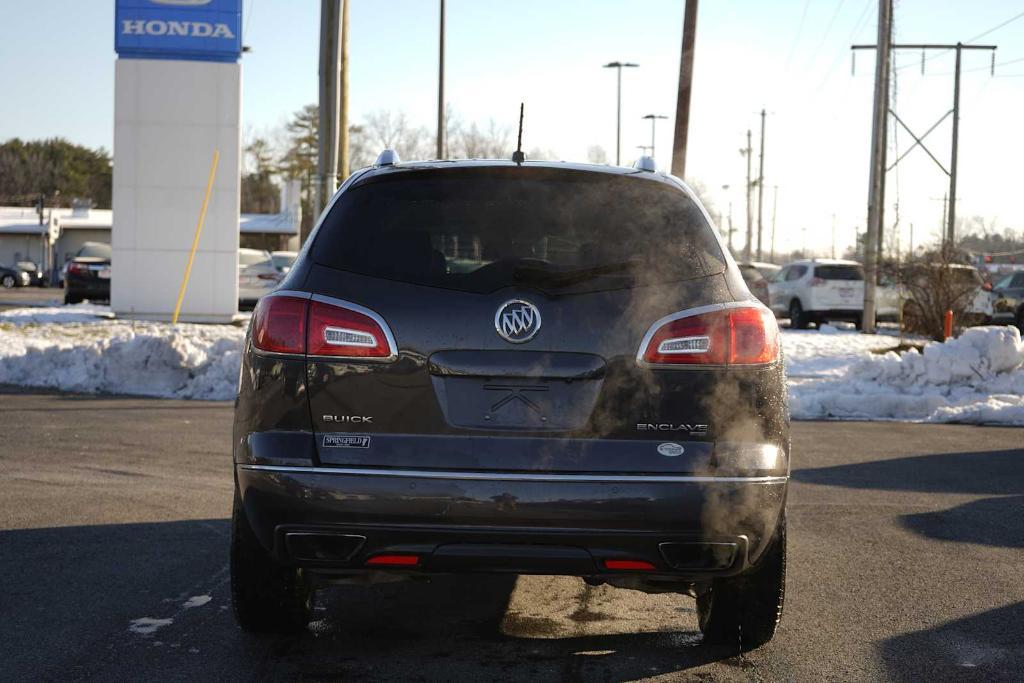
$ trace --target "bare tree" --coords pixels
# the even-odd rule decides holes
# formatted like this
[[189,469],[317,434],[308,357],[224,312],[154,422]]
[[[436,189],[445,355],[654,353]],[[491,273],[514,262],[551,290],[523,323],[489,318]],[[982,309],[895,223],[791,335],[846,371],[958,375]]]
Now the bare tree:
[[394,149],[403,160],[422,159],[432,156],[428,150],[430,143],[430,134],[425,127],[414,127],[409,124],[403,111],[397,113],[386,110],[378,110],[367,115],[364,123],[361,127],[365,132],[368,145],[379,150],[386,149]]
[[952,311],[955,329],[960,329],[973,323],[968,312],[973,299],[981,284],[976,270],[968,266],[965,253],[949,245],[944,245],[899,264],[890,263],[882,265],[883,276],[888,274],[900,291],[903,326],[907,331],[925,335],[939,341],[944,340],[944,319],[947,311]]
[[606,150],[600,145],[595,144],[587,147],[587,158],[591,163],[600,164],[608,164],[608,158]]
[[550,148],[532,147],[526,154],[526,159],[537,160],[557,160],[560,158],[557,152]]
[[482,128],[475,122],[467,128],[461,125],[456,136],[457,146],[453,155],[465,158],[505,158],[510,156],[512,150],[510,144],[511,133],[508,127],[500,126],[491,118],[486,128]]

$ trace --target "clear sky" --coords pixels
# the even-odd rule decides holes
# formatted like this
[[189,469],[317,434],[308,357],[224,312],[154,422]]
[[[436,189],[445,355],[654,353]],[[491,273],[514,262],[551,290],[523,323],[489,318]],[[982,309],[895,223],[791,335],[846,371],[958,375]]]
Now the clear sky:
[[[852,241],[855,227],[865,222],[874,58],[861,51],[852,76],[849,44],[875,42],[876,0],[703,0],[699,16],[687,176],[707,185],[715,210],[727,215],[730,201],[739,246],[745,230],[744,159],[738,152],[750,127],[757,148],[760,108],[768,109],[765,162],[765,251],[769,243],[774,186],[778,186],[777,245],[780,250],[806,245],[824,256],[831,250],[834,214],[839,252]],[[658,128],[656,158],[667,167],[670,154],[684,0],[448,0],[447,97],[463,120],[514,125],[520,100],[526,100],[525,148],[552,149],[565,159],[583,160],[588,146],[599,143],[615,158],[615,76],[600,65],[614,59],[642,65],[623,74],[623,161],[631,161],[650,138],[649,112],[670,116]],[[91,146],[113,146],[113,0],[3,1],[0,39],[0,139],[60,136]],[[1024,142],[1020,124],[1024,102],[1024,17],[981,37],[977,42],[998,44],[996,78],[988,76],[989,55],[967,53],[964,63],[958,212],[963,216],[982,215],[999,227],[1024,228],[1024,206],[1019,200]],[[414,124],[435,127],[438,7],[436,0],[351,0],[351,105],[354,122],[373,110],[403,111]],[[270,131],[317,94],[318,1],[314,0],[246,0],[245,36],[243,121],[250,131]],[[1024,12],[1024,2],[1005,0],[896,0],[895,37],[898,42],[966,42]],[[906,247],[912,222],[916,244],[936,236],[947,177],[918,149],[889,174],[888,224],[894,223],[898,198],[901,240]],[[953,54],[929,55],[924,76],[920,72],[921,53],[901,52],[896,57],[896,111],[920,135],[951,107]],[[948,118],[925,141],[939,160],[948,165],[951,126]],[[901,129],[889,142],[901,154],[913,141]]]

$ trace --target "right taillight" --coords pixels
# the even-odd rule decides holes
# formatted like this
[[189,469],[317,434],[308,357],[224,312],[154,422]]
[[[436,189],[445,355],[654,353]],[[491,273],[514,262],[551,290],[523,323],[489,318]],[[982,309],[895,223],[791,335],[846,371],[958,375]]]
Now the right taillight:
[[776,361],[779,356],[779,334],[777,324],[772,313],[764,307],[742,306],[680,316],[665,322],[648,334],[640,356],[642,363],[650,365],[716,365],[720,366],[765,364]]

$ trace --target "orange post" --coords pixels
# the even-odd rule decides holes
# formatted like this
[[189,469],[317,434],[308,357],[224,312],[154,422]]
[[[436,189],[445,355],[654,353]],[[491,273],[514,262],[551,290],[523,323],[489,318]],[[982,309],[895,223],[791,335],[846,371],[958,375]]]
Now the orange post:
[[952,310],[947,310],[944,315],[944,338],[948,339],[952,336],[953,320],[953,314]]

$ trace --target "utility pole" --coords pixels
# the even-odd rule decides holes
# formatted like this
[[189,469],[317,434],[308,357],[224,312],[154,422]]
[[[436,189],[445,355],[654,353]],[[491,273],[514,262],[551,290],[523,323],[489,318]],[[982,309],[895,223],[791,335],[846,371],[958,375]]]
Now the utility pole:
[[675,117],[675,125],[671,171],[672,175],[682,179],[685,175],[688,133],[689,114],[692,88],[692,81],[695,50],[694,52],[698,6],[698,0],[686,0],[684,15],[679,81]]
[[832,235],[831,256],[832,260],[836,258],[836,215],[834,212],[832,215]]
[[649,114],[642,117],[642,119],[649,120],[651,121],[651,143],[650,147],[651,151],[651,157],[655,158],[655,137],[657,120],[662,119],[666,119],[669,117],[662,115]]
[[[319,67],[319,117],[316,198],[315,207],[317,214],[324,208],[337,187],[339,135],[339,98],[340,60],[341,0],[321,0]],[[304,244],[312,224],[304,230],[301,239]]]
[[616,166],[621,165],[621,114],[622,68],[637,68],[639,65],[635,63],[615,61],[604,65],[604,68],[615,68],[617,71],[617,112],[616,135]]
[[746,235],[746,242],[744,252],[744,261],[750,262],[751,256],[753,238],[752,197],[752,183],[751,179],[752,165],[751,131],[748,129],[746,134],[747,142],[746,147],[739,152],[746,156],[747,163],[746,184],[746,214],[747,218]]
[[[733,233],[732,210],[732,201],[730,197],[728,201],[728,220],[727,245],[731,256],[733,252]],[[730,184],[722,184],[722,190],[727,193],[730,187]]]
[[946,242],[949,247],[955,246],[955,229],[957,182],[959,122],[961,63],[963,46],[959,41],[956,45],[954,80],[954,91],[952,133],[952,147],[949,176],[949,194],[950,200],[947,219],[946,234]]
[[436,159],[444,159],[446,129],[445,118],[445,97],[444,93],[445,79],[445,0],[440,0],[439,50],[438,98],[437,134],[436,147]]
[[732,205],[732,201],[730,198],[728,205],[728,247],[731,255],[733,252],[733,236],[734,232],[733,221]]
[[340,89],[339,131],[340,143],[338,173],[338,181],[343,183],[350,173],[349,118],[349,84],[348,73],[349,51],[349,0],[341,0],[342,4],[341,21],[340,75],[339,79]]
[[776,226],[777,204],[778,185],[773,185],[773,199],[772,220],[771,235],[770,258],[770,262],[775,263],[775,244]]
[[864,333],[875,333],[875,299],[877,279],[877,248],[883,215],[882,201],[884,184],[886,151],[885,138],[889,97],[891,26],[892,0],[878,0],[878,29],[872,131],[871,161],[869,182],[868,223],[865,250],[865,281],[862,326]]
[[764,173],[765,120],[766,118],[766,112],[763,107],[760,113],[761,121],[760,149],[759,156],[758,197],[758,220],[757,243],[757,261],[762,261],[763,203]]

